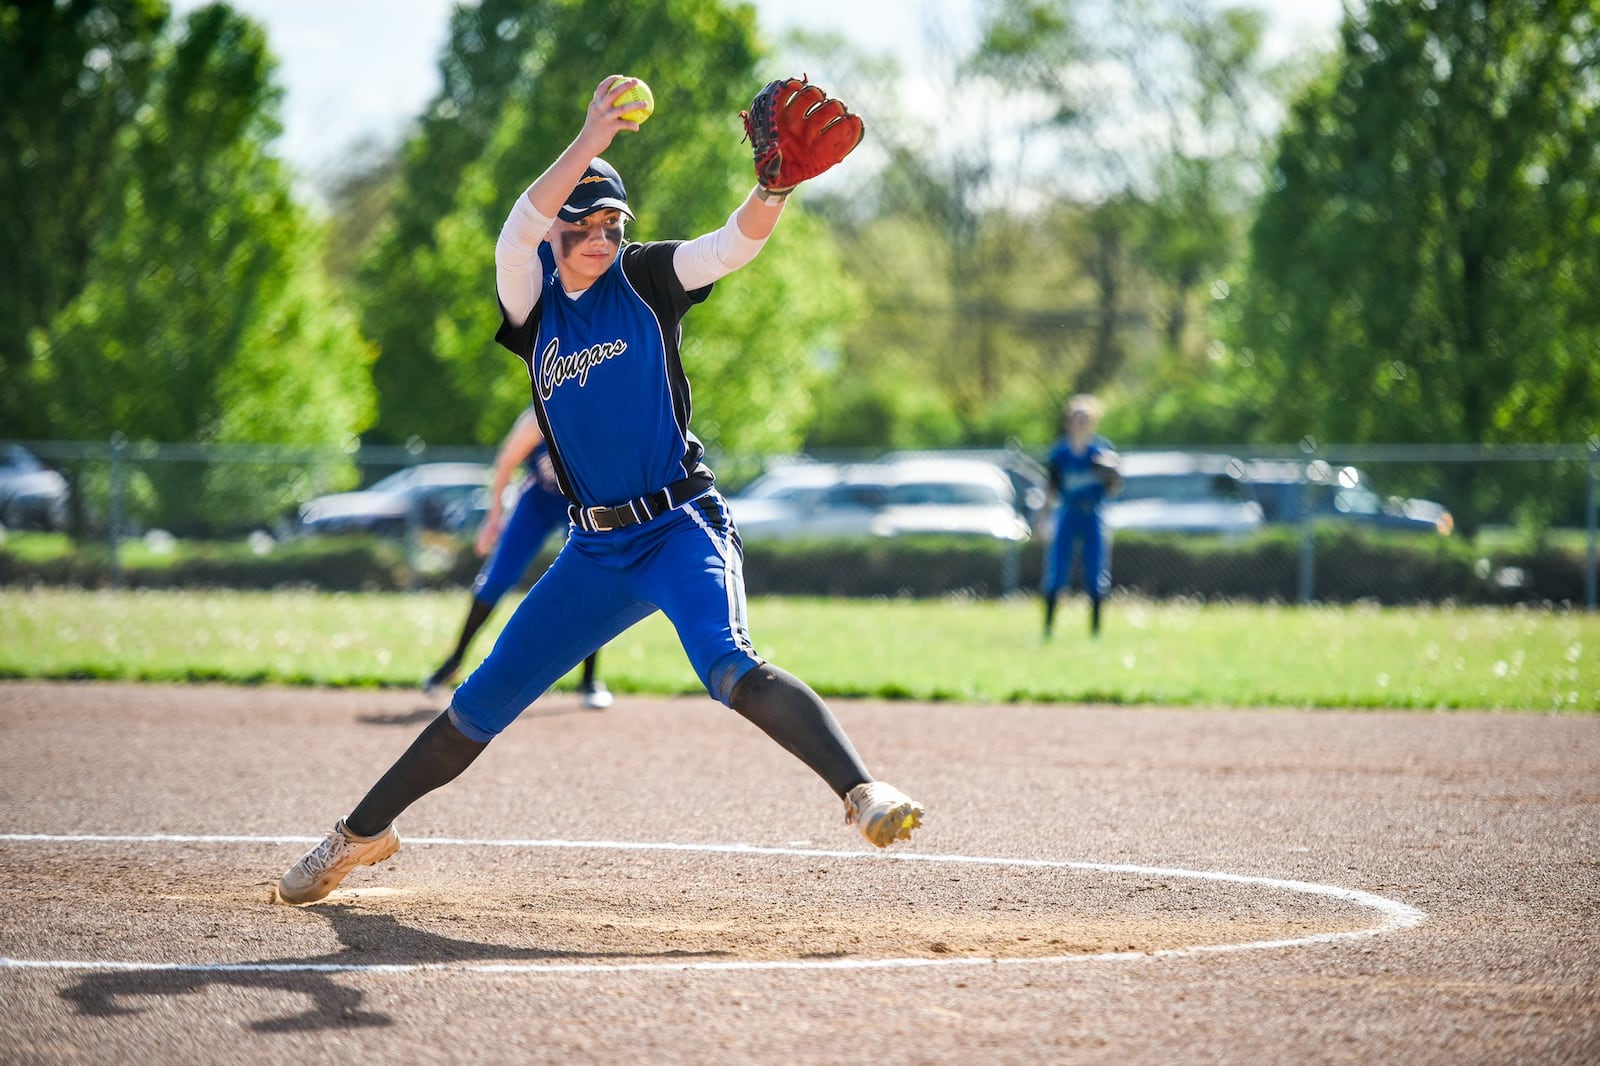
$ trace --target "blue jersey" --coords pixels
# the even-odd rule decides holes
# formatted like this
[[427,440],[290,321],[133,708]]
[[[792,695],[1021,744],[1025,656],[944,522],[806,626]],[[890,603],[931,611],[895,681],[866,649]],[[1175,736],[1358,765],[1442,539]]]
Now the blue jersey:
[[518,327],[504,320],[495,339],[527,362],[538,417],[562,494],[581,507],[608,506],[652,493],[693,474],[711,475],[701,462],[705,449],[690,431],[690,388],[680,360],[681,319],[690,307],[706,298],[712,286],[686,292],[676,274],[672,261],[678,240],[624,245],[606,273],[574,300],[563,289],[547,244],[538,250],[544,270],[542,293],[527,322]]
[[550,456],[547,444],[542,441],[523,462],[527,474],[522,486],[522,492],[539,492],[553,497],[564,498]]
[[1103,461],[1114,458],[1114,448],[1108,440],[1096,434],[1081,452],[1073,447],[1069,438],[1062,438],[1053,447],[1048,458],[1051,481],[1064,509],[1082,512],[1095,510],[1106,496],[1106,485],[1098,470]]
[[1115,452],[1110,442],[1097,435],[1081,451],[1074,448],[1069,438],[1062,438],[1052,448],[1048,460],[1051,483],[1060,500],[1052,542],[1047,551],[1043,579],[1043,591],[1052,597],[1069,584],[1075,552],[1080,550],[1084,590],[1096,602],[1110,590],[1110,539],[1098,510],[1107,492],[1101,469],[1103,465],[1115,463]]
[[[591,527],[574,515],[567,540],[554,561],[524,597],[485,660],[456,692],[449,711],[453,724],[471,739],[487,742],[586,656],[658,609],[670,619],[699,679],[713,697],[728,705],[737,682],[762,662],[750,640],[746,619],[741,545],[727,508],[702,461],[704,448],[689,431],[690,391],[679,353],[681,321],[688,309],[706,298],[712,286],[686,292],[673,266],[677,241],[626,245],[594,285],[572,300],[561,286],[548,244],[540,243],[541,294],[525,324],[503,321],[496,340],[526,361],[533,387],[533,403],[563,495],[581,508],[613,509],[647,497],[645,515],[628,505],[629,523]],[[654,497],[688,478],[683,497],[668,491],[664,507]]]
[[472,587],[473,597],[486,604],[496,604],[521,577],[552,531],[566,526],[568,518],[567,501],[560,491],[546,446],[542,441],[523,462],[527,473],[522,483],[520,494],[494,549],[477,574]]

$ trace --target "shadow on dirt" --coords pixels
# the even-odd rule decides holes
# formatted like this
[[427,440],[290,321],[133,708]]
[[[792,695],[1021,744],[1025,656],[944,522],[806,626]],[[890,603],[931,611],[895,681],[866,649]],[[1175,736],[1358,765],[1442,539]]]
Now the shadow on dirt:
[[[387,713],[370,713],[357,715],[356,721],[364,725],[391,726],[424,725],[442,713],[442,709],[434,706],[423,706],[410,711]],[[572,715],[592,715],[600,712],[580,707],[569,694],[556,693],[551,697],[542,698],[522,712],[518,719],[523,719]]]
[[361,714],[357,716],[357,721],[364,725],[390,726],[421,725],[430,722],[442,712],[438,708],[423,707],[406,712]]
[[331,921],[342,949],[321,956],[280,958],[167,970],[135,970],[93,974],[60,991],[60,997],[74,1004],[77,1013],[97,1018],[139,1014],[143,1010],[128,1003],[139,998],[173,998],[223,986],[304,996],[311,1004],[299,1013],[264,1019],[248,1025],[254,1032],[273,1033],[394,1024],[390,1015],[362,1009],[366,993],[337,981],[339,975],[390,966],[448,966],[475,963],[522,963],[709,959],[730,954],[726,951],[582,952],[513,947],[451,938],[399,924],[391,915],[367,913],[339,903],[317,907],[314,913]]

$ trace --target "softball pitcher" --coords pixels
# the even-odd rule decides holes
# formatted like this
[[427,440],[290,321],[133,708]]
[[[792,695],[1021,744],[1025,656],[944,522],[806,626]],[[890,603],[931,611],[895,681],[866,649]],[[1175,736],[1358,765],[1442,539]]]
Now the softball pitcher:
[[496,243],[497,285],[503,320],[496,339],[526,362],[533,389],[533,405],[561,491],[570,501],[571,533],[557,557],[517,607],[486,660],[459,686],[452,701],[348,815],[281,877],[277,898],[296,905],[322,899],[355,867],[383,861],[400,847],[393,820],[415,800],[452,780],[529,705],[586,656],[657,609],[667,615],[707,693],[736,710],[817,773],[844,802],[846,817],[876,847],[907,839],[921,823],[923,808],[891,785],[874,780],[828,707],[807,685],[759,656],[747,631],[741,542],[690,426],[690,391],[679,348],[682,320],[719,280],[753,259],[773,231],[792,187],[841,160],[861,140],[861,120],[801,78],[775,81],[764,88],[743,118],[753,146],[758,183],[721,228],[689,241],[626,243],[623,228],[632,215],[621,176],[600,157],[620,131],[639,129],[619,99],[638,79],[612,75],[597,85],[579,135],[516,201]]

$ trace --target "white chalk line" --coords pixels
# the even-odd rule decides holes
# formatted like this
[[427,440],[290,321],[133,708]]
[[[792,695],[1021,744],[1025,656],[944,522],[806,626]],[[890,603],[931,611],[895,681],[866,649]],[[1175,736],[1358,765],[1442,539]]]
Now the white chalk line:
[[[1422,909],[1367,891],[1305,881],[1224,872],[1112,863],[917,853],[845,851],[737,844],[468,838],[406,838],[406,846],[690,852],[694,853],[968,865],[1081,871],[1238,884],[1331,899],[1377,912],[1383,920],[1371,927],[1290,938],[1135,951],[1008,958],[991,957],[843,959],[598,964],[584,963],[263,963],[167,963],[108,960],[30,960],[0,956],[0,969],[234,973],[334,973],[399,974],[444,971],[496,974],[581,974],[647,972],[901,969],[1106,962],[1181,957],[1300,947],[1369,938],[1417,926],[1427,918]],[[0,834],[1,843],[312,844],[322,837],[164,834],[14,834]]]

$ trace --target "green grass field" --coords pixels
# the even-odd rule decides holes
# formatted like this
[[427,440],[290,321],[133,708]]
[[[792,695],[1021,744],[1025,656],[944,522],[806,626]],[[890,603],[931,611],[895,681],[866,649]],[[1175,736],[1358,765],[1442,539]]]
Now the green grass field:
[[[916,699],[1293,707],[1465,708],[1592,712],[1600,709],[1600,616],[1535,610],[1273,607],[1113,601],[1101,639],[1087,639],[1082,601],[1064,602],[1053,642],[1042,642],[1036,601],[960,602],[759,599],[751,602],[752,635],[764,655],[805,679],[824,695]],[[363,686],[413,686],[451,647],[468,601],[466,593],[360,594],[131,591],[6,590],[0,593],[0,676]],[[603,677],[618,692],[675,694],[701,691],[669,626],[658,614],[622,636],[600,657]],[[486,653],[512,606],[508,598],[476,641],[471,662]]]

